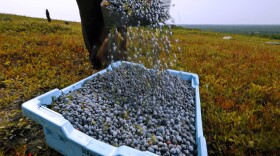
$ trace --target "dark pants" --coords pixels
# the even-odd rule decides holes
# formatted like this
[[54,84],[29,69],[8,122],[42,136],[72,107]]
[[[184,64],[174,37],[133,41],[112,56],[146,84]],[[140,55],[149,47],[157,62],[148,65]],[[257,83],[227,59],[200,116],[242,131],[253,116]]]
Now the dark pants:
[[97,66],[102,66],[102,60],[96,57],[96,56],[101,45],[104,40],[108,35],[108,30],[106,30],[104,23],[103,17],[100,4],[102,0],[76,0],[78,5],[81,19],[82,29],[83,36],[86,47],[89,52],[89,57],[90,61],[94,67]]

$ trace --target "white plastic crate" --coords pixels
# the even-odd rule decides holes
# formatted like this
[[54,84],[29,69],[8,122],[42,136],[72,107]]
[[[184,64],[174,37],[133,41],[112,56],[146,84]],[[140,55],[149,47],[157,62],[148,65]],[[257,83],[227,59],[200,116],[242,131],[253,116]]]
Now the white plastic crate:
[[[146,151],[140,151],[127,146],[116,147],[97,140],[75,129],[68,120],[65,119],[62,115],[47,108],[45,105],[50,105],[53,99],[57,98],[62,95],[62,93],[66,94],[81,87],[86,81],[94,77],[98,74],[103,74],[108,71],[112,70],[112,67],[117,67],[123,63],[127,63],[136,65],[140,65],[135,63],[125,62],[120,62],[120,61],[110,65],[107,69],[105,69],[74,84],[61,90],[57,89],[52,90],[46,93],[28,101],[22,104],[23,114],[43,126],[44,131],[47,144],[54,149],[64,155],[73,156],[81,155],[84,156],[100,155],[109,156],[130,156],[134,155],[141,156],[153,156],[156,154]],[[196,133],[196,142],[198,154],[200,156],[206,156],[207,152],[206,141],[203,135],[201,112],[200,100],[199,91],[199,82],[198,75],[190,73],[180,71],[170,70],[166,70],[173,75],[177,75],[181,78],[185,80],[191,80],[193,88],[195,88],[196,92],[195,98],[196,108],[196,117],[195,121]]]

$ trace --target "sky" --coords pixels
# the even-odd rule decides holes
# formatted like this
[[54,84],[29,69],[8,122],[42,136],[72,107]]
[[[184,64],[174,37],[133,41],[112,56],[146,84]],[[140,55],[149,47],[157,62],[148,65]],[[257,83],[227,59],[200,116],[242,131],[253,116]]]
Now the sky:
[[[280,25],[280,0],[172,0],[172,5],[170,9],[170,13],[174,22],[174,24],[276,24]],[[0,0],[0,13],[7,13],[35,17],[46,18],[45,10],[48,9],[50,13],[52,19],[58,19],[70,21],[80,21],[79,11],[75,0]]]

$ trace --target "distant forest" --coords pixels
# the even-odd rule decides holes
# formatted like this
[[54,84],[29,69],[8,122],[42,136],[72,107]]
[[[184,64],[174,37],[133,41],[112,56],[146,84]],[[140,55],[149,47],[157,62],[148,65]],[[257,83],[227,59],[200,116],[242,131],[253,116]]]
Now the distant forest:
[[220,32],[230,33],[239,34],[246,34],[252,36],[256,36],[274,39],[280,39],[280,25],[177,25],[186,28],[192,29],[196,29],[209,31]]

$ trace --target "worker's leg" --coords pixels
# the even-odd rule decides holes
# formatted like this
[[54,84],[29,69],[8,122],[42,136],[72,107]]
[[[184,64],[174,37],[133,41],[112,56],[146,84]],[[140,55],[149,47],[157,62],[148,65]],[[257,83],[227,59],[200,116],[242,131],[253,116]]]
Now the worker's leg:
[[77,3],[79,8],[82,26],[82,28],[83,36],[86,47],[89,52],[89,55],[90,61],[95,68],[101,67],[102,65],[102,61],[100,58],[96,58],[96,56],[101,47],[102,43],[107,36],[108,33],[106,29],[105,29],[103,17],[100,5],[101,1],[102,0],[77,0]]

